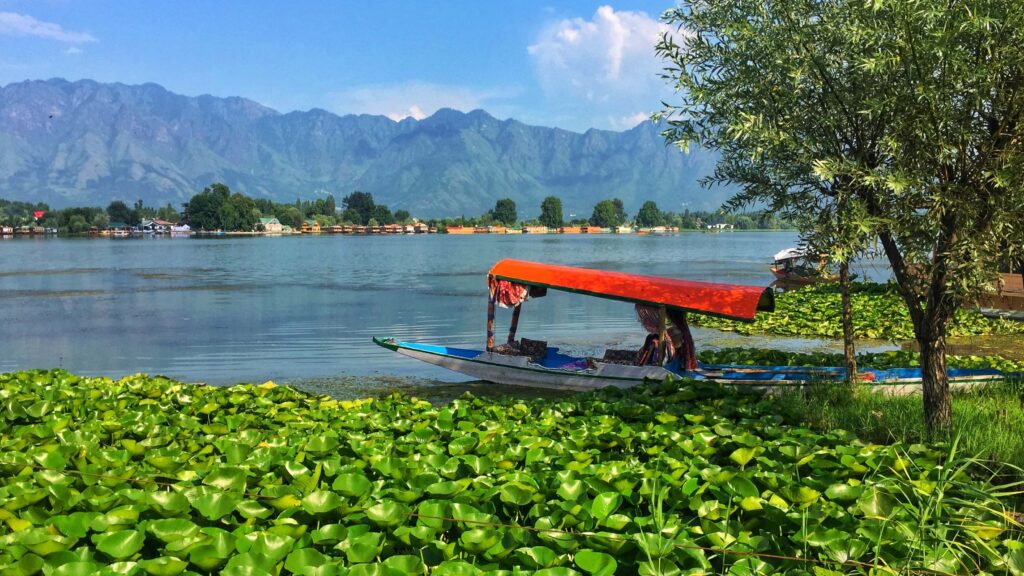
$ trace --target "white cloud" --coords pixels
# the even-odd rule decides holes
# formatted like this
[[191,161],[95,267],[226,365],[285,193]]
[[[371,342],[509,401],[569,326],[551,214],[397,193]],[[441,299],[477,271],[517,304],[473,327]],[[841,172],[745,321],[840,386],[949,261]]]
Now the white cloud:
[[588,111],[587,117],[578,117],[581,124],[569,127],[581,129],[591,126],[603,128],[623,128],[628,122],[632,126],[660,107],[660,100],[671,96],[671,90],[659,76],[662,66],[653,49],[662,34],[670,28],[642,12],[618,11],[608,5],[599,7],[590,20],[574,18],[557,21],[545,28],[534,43],[527,48],[534,61],[539,81],[552,109],[566,112],[583,107]]
[[80,44],[98,41],[95,37],[87,33],[66,30],[59,24],[37,20],[32,16],[10,12],[0,12],[0,35],[19,36],[29,36],[43,38],[69,44]]
[[442,85],[422,82],[406,82],[404,83],[359,86],[329,95],[330,109],[340,114],[357,114],[361,113],[385,115],[395,120],[411,117],[421,119],[431,115],[441,108],[451,108],[463,111],[468,111],[479,108],[487,108],[488,104],[505,97],[504,93],[497,91],[486,91],[467,87]]
[[651,113],[638,112],[636,113],[618,117],[613,117],[609,119],[610,123],[613,128],[623,130],[635,127],[636,126],[651,119]]
[[68,46],[63,52],[64,54],[69,55],[78,55],[83,53],[84,51],[80,48],[76,46]]

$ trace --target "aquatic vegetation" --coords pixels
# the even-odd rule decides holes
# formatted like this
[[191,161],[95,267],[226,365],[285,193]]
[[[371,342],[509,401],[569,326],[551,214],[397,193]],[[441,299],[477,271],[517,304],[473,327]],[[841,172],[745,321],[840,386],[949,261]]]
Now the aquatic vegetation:
[[[842,339],[841,300],[838,286],[834,284],[821,284],[776,295],[776,310],[772,313],[759,314],[753,323],[745,323],[708,316],[693,315],[692,322],[697,325],[746,334],[771,334]],[[905,304],[892,284],[854,283],[852,295],[852,315],[856,338],[881,339],[894,341],[914,339],[913,327]],[[949,337],[997,334],[1024,334],[1024,323],[1001,319],[990,319],[973,310],[959,309],[949,329]]]
[[[702,350],[697,354],[701,362],[715,364],[764,365],[771,366],[844,366],[844,358],[842,353],[805,353],[772,349],[736,347]],[[948,368],[995,369],[1008,373],[1024,373],[1024,362],[1004,358],[999,356],[957,355],[947,355],[947,364]],[[886,369],[908,367],[915,367],[919,365],[919,355],[916,351],[900,350],[872,353],[857,353],[858,368],[867,368]]]
[[833,574],[927,570],[949,573],[1023,573],[1024,540],[1006,501],[1013,488],[996,486],[978,476],[979,466],[950,446],[867,444],[844,432],[820,433],[787,424],[766,399],[727,394],[719,387],[674,381],[626,391],[608,389],[567,399],[529,401],[462,398],[442,407],[399,395],[353,402],[313,396],[270,384],[212,388],[139,375],[119,380],[80,378],[60,370],[0,374],[0,571],[12,574],[359,574],[472,574],[520,568],[545,575],[727,573]]

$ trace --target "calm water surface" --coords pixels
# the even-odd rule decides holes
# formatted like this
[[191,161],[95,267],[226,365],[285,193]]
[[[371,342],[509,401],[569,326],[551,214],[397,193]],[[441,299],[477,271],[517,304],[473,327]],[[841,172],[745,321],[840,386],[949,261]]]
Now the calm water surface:
[[[283,381],[342,395],[358,394],[371,385],[382,387],[461,382],[460,375],[406,358],[371,344],[371,336],[394,336],[402,339],[480,348],[485,338],[487,269],[504,257],[691,279],[765,285],[773,281],[767,265],[772,254],[795,243],[796,234],[771,232],[715,234],[687,233],[673,236],[442,236],[311,236],[208,239],[18,239],[0,241],[0,371],[59,366],[79,374],[116,376],[141,372],[212,383]],[[611,346],[639,346],[643,335],[628,304],[553,292],[525,307],[518,334],[543,340],[573,352],[595,351]],[[767,345],[769,340],[698,329],[695,333],[696,346]],[[772,338],[772,346],[808,350],[836,349],[834,342]],[[499,310],[497,326],[499,337],[507,328],[510,311]],[[866,276],[883,276],[885,271],[863,266],[855,270]]]

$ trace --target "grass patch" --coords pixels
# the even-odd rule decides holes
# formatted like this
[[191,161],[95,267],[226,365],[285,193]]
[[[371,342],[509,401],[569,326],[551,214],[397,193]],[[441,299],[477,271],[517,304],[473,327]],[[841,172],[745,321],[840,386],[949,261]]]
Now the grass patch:
[[804,394],[788,394],[775,399],[778,407],[793,421],[804,422],[822,432],[848,430],[865,440],[879,443],[958,442],[961,451],[995,468],[1009,466],[1024,469],[1024,380],[990,384],[976,390],[954,392],[953,397],[953,425],[951,430],[938,436],[928,435],[924,422],[921,395],[893,396],[861,389],[852,393],[844,384],[822,384],[814,386]]

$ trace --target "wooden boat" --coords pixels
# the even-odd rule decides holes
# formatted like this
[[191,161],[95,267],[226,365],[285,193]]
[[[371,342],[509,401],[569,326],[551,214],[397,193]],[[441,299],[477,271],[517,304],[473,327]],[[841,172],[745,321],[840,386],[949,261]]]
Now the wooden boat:
[[[577,391],[593,390],[609,386],[628,388],[649,381],[677,377],[714,381],[745,389],[776,391],[805,386],[817,382],[845,380],[844,368],[697,364],[691,353],[667,355],[669,318],[679,318],[682,312],[684,330],[686,313],[706,314],[743,321],[752,321],[757,313],[774,311],[774,295],[771,288],[690,281],[537,263],[507,259],[497,263],[489,272],[488,329],[486,347],[481,350],[400,341],[393,338],[373,338],[376,344],[403,355],[480,379],[506,385]],[[657,311],[660,325],[657,341],[665,343],[655,353],[656,363],[638,365],[629,358],[639,356],[637,351],[606,351],[602,358],[570,356],[543,342],[515,338],[522,305],[526,300],[544,296],[549,289],[629,302]],[[884,370],[865,369],[858,373],[869,387],[904,394],[919,389],[920,371],[912,368]],[[949,371],[952,383],[960,386],[1001,379],[1004,375],[995,370],[963,370]],[[513,312],[507,343],[496,346],[494,342],[494,307],[502,304],[512,306]]]
[[793,288],[824,282],[835,282],[839,279],[838,275],[833,274],[826,269],[823,264],[817,264],[812,261],[812,255],[806,250],[802,248],[788,248],[774,255],[771,271],[776,278],[776,285],[784,289]]

